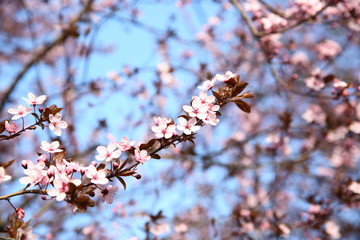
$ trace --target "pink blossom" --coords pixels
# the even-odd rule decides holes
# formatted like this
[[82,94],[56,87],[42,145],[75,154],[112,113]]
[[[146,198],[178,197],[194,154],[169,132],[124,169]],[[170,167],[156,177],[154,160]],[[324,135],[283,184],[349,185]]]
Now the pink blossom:
[[190,117],[197,117],[200,119],[202,119],[206,118],[207,114],[207,106],[202,104],[202,101],[198,98],[194,98],[191,104],[191,106],[187,105],[185,105],[183,106],[183,110],[188,113]]
[[360,194],[360,184],[357,182],[352,182],[348,187],[349,190],[357,194]]
[[24,174],[28,176],[24,177],[23,177],[19,179],[19,182],[22,184],[30,184],[35,185],[40,183],[45,184],[49,183],[48,182],[48,179],[47,172],[44,170],[45,164],[44,162],[37,162],[35,165],[32,161],[28,160],[26,166],[27,164],[27,169],[24,170]]
[[47,141],[42,141],[41,144],[42,146],[40,148],[45,151],[49,153],[51,153],[62,152],[63,150],[58,148],[60,145],[58,141],[54,141],[51,143],[45,142]]
[[37,161],[40,162],[45,162],[47,159],[46,155],[42,154],[38,157]]
[[171,119],[164,118],[160,117],[154,117],[154,122],[155,120],[156,125],[168,125],[166,124],[171,123]]
[[8,110],[8,113],[16,115],[11,118],[12,120],[16,120],[22,117],[24,117],[29,114],[32,110],[32,108],[30,107],[26,107],[20,104],[17,109],[11,108]]
[[260,15],[263,8],[261,4],[256,0],[251,0],[249,1],[244,3],[244,7],[246,11],[252,12],[255,16],[259,16]]
[[209,124],[215,126],[219,123],[220,119],[216,118],[216,114],[212,112],[209,112],[205,118],[203,119],[202,119],[204,123]]
[[65,171],[68,175],[72,175],[71,174],[80,170],[80,164],[78,162],[72,161],[71,162],[67,161],[64,159],[63,158],[63,162],[66,166]]
[[336,78],[335,78],[333,82],[333,87],[336,89],[342,89],[346,87],[347,87],[348,84],[347,83]]
[[100,161],[103,161],[110,162],[112,159],[120,157],[121,153],[121,151],[120,150],[116,150],[117,146],[117,143],[113,142],[111,142],[106,146],[108,147],[103,146],[99,146],[97,147],[97,151],[99,154],[100,155],[96,155],[95,158]]
[[154,133],[155,133],[156,137],[160,138],[164,138],[168,139],[172,137],[174,134],[174,125],[169,125],[171,126],[154,126],[151,128]]
[[232,71],[227,71],[226,73],[222,75],[220,74],[216,74],[215,78],[220,81],[226,82],[227,81],[236,76],[236,74],[231,72]]
[[307,78],[304,80],[306,84],[307,87],[316,91],[318,91],[325,87],[325,83],[321,80],[313,76],[312,76],[308,78]]
[[25,230],[21,228],[18,228],[17,233],[18,236],[21,236],[21,239],[31,240],[35,240],[38,239],[37,235],[36,235],[32,233],[32,229],[31,227],[27,227]]
[[302,118],[308,123],[310,123],[314,122],[322,126],[326,125],[325,124],[326,119],[326,115],[322,110],[320,106],[315,104],[310,104],[307,110],[302,114]]
[[271,13],[266,17],[260,19],[262,20],[260,20],[264,29],[267,33],[270,33],[276,31],[281,28],[286,26],[288,22],[287,21],[287,20],[275,14]]
[[0,184],[11,179],[12,177],[9,175],[5,175],[5,169],[4,167],[0,167]]
[[208,80],[204,81],[202,86],[198,86],[199,89],[204,90],[208,90],[214,87],[216,80],[216,78],[211,79],[213,80]]
[[113,202],[113,195],[118,191],[118,187],[116,186],[108,185],[110,186],[106,186],[108,187],[100,192],[102,193],[101,201],[104,202],[106,201],[108,204],[112,204]]
[[70,179],[69,178],[65,176],[60,174],[56,174],[53,182],[55,189],[49,190],[47,191],[48,195],[52,197],[56,197],[56,201],[62,201],[66,198],[66,194],[69,190],[68,184],[70,181]]
[[307,15],[312,16],[314,15],[318,12],[324,7],[324,3],[322,1],[318,0],[295,0],[295,4],[300,10],[301,11]]
[[193,133],[194,132],[198,131],[200,128],[200,126],[196,126],[196,122],[197,122],[195,118],[191,118],[188,122],[185,118],[181,117],[177,120],[179,120],[180,125],[177,125],[178,130],[182,131],[185,133],[183,134],[189,135]]
[[309,63],[309,59],[306,53],[302,51],[298,51],[292,55],[290,60],[292,64],[296,65],[307,66]]
[[36,97],[33,93],[29,92],[28,95],[28,99],[23,97],[22,99],[25,100],[28,105],[34,106],[42,104],[46,99],[46,96],[44,95],[42,95],[38,97]]
[[156,137],[160,138],[164,138],[168,139],[177,134],[175,125],[171,124],[172,125],[167,125],[172,121],[165,118],[159,118],[161,117],[156,118],[155,116],[154,120],[157,125],[151,127],[152,131],[156,134]]
[[139,149],[135,149],[135,160],[141,163],[143,163],[147,161],[152,157],[148,156],[148,154],[146,150],[143,150],[139,151]]
[[50,130],[54,131],[55,135],[60,136],[62,132],[61,129],[64,129],[68,127],[68,125],[65,121],[61,120],[63,114],[57,113],[54,117],[53,114],[49,114],[49,119],[50,123],[49,126]]
[[122,137],[122,141],[117,143],[119,145],[117,145],[121,152],[122,151],[126,151],[128,150],[135,144],[136,140],[128,141],[130,140],[126,137]]
[[93,165],[90,165],[85,173],[88,178],[92,180],[90,181],[95,184],[101,184],[101,185],[105,184],[109,182],[108,178],[106,178],[107,174],[107,170],[106,169],[102,169],[98,171]]
[[199,96],[193,96],[193,99],[199,99],[202,105],[203,104],[210,104],[214,102],[215,102],[215,96],[212,95],[208,96],[206,91],[201,91],[199,94]]
[[337,42],[330,40],[325,40],[316,46],[316,50],[318,54],[318,58],[321,59],[330,59],[334,57],[340,53],[341,52],[341,48],[339,44]]
[[5,127],[8,132],[11,133],[15,133],[18,129],[18,125],[17,127],[16,122],[12,122],[10,125],[8,121],[5,122]]
[[329,131],[326,137],[326,138],[329,142],[333,142],[344,139],[346,134],[347,134],[348,130],[346,127],[342,126],[340,126],[333,130]]
[[208,108],[208,112],[210,113],[214,113],[220,109],[220,106],[218,105],[214,105],[209,103],[207,106]]
[[325,83],[320,79],[323,77],[324,74],[318,67],[311,72],[311,76],[307,78],[304,80],[306,84],[307,87],[312,89],[316,91],[318,91],[325,87]]

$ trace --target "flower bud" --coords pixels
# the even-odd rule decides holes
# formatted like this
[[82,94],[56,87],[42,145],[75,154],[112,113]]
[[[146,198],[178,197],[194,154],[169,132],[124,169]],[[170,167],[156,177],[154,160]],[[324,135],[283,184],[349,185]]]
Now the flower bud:
[[51,165],[47,171],[47,176],[50,178],[54,176],[56,172],[56,167],[53,165]]
[[80,172],[82,176],[86,173],[86,168],[82,168],[84,167],[80,168]]
[[113,166],[115,169],[118,168],[119,164],[118,162],[113,162]]
[[16,208],[15,210],[15,214],[18,219],[23,219],[25,217],[25,213],[24,209],[20,208]]
[[43,195],[41,198],[43,200],[47,200],[46,196]]
[[39,107],[39,109],[38,109],[40,113],[43,113],[44,109],[43,107]]
[[139,180],[139,178],[140,180],[142,176],[139,174],[133,176],[135,177],[135,178]]
[[109,192],[107,188],[104,189],[100,192],[104,195],[107,195]]
[[91,164],[92,165],[95,167],[97,166],[97,162],[96,161],[92,161]]
[[95,192],[91,192],[90,191],[89,196],[94,197],[95,196]]
[[28,161],[24,160],[21,162],[21,166],[25,169],[27,169],[27,162]]
[[46,162],[47,158],[46,155],[43,154],[39,156],[37,160],[37,162]]

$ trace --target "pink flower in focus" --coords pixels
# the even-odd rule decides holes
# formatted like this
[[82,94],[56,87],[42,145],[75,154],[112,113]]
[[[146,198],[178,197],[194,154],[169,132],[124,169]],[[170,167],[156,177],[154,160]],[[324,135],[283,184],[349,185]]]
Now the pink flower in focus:
[[160,117],[154,117],[154,122],[155,120],[156,125],[166,125],[171,122],[171,119],[164,118]]
[[222,75],[220,74],[216,74],[215,78],[220,81],[226,82],[227,81],[236,76],[236,74],[231,72],[232,71],[227,71],[226,73]]
[[190,117],[197,117],[200,119],[202,119],[206,118],[207,114],[207,106],[201,103],[202,101],[198,98],[194,98],[191,104],[191,106],[187,105],[185,105],[183,106],[183,110],[188,113]]
[[0,184],[11,179],[12,177],[9,175],[5,175],[5,168],[1,167],[0,167]]
[[28,175],[25,177],[23,177],[19,179],[19,182],[22,184],[30,184],[35,185],[40,183],[45,184],[49,183],[48,182],[48,179],[47,172],[44,170],[45,164],[44,162],[37,162],[35,165],[32,161],[28,160],[27,161],[27,169],[24,170],[25,175]]
[[220,109],[220,106],[218,105],[209,104],[207,105],[208,109],[209,114],[210,113],[214,113]]
[[118,187],[116,186],[108,185],[110,186],[106,186],[108,187],[100,192],[102,193],[101,201],[104,202],[106,201],[108,204],[112,204],[113,202],[113,195],[118,191]]
[[92,165],[90,165],[85,173],[88,178],[92,180],[90,181],[95,184],[98,184],[103,185],[109,182],[108,178],[106,178],[107,174],[107,170],[103,169],[99,170],[99,171]]
[[50,122],[49,127],[51,131],[54,131],[55,135],[60,136],[62,132],[61,129],[64,129],[68,127],[68,125],[65,121],[61,120],[63,114],[57,113],[54,117],[53,114],[49,114],[49,120]]
[[110,142],[107,147],[103,146],[99,146],[98,145],[97,150],[99,154],[100,155],[96,155],[95,158],[100,161],[103,161],[110,162],[112,159],[120,157],[121,153],[121,151],[120,150],[116,150],[117,146],[117,143],[113,142]]
[[16,122],[12,122],[10,125],[8,121],[5,122],[5,127],[8,132],[10,133],[14,133],[18,130],[18,126],[16,126]]
[[58,141],[55,141],[51,143],[51,144],[45,141],[42,141],[41,144],[42,146],[40,148],[45,151],[49,153],[50,153],[62,152],[63,150],[62,149],[58,149],[60,145]]
[[177,135],[176,128],[174,124],[169,125],[167,124],[171,122],[172,121],[166,118],[154,117],[155,122],[157,125],[151,127],[152,131],[156,134],[156,137],[160,138],[164,138],[168,139],[175,135]]
[[32,108],[30,107],[26,107],[20,104],[17,109],[11,108],[8,110],[8,114],[9,113],[14,115],[16,115],[11,118],[12,120],[16,120],[22,117],[24,117],[29,114],[32,110]]
[[205,118],[203,120],[204,123],[209,124],[215,126],[219,123],[220,119],[216,118],[216,114],[212,112],[209,112]]
[[34,106],[42,104],[46,99],[46,96],[44,95],[42,95],[38,97],[36,97],[33,93],[29,92],[28,95],[28,99],[23,97],[22,99],[26,101],[25,102],[29,105]]
[[212,95],[208,96],[206,91],[201,91],[199,94],[199,96],[193,96],[193,99],[197,99],[201,101],[201,104],[209,104],[214,102],[215,100],[215,96]]
[[189,135],[194,132],[198,131],[200,128],[200,126],[196,126],[196,120],[195,118],[191,118],[188,122],[185,118],[181,117],[178,120],[180,124],[181,125],[177,125],[178,130],[182,131],[185,133],[183,134]]
[[[160,138],[164,138],[168,139],[172,137],[172,136],[177,134],[175,128],[174,129],[175,125],[171,125],[167,126],[161,125],[163,126],[154,126],[151,128],[154,133],[155,133],[156,137]],[[175,133],[174,131],[175,130]]]
[[148,156],[148,154],[146,150],[143,150],[139,151],[139,149],[135,149],[135,160],[141,163],[143,163],[147,161],[152,157]]
[[202,86],[198,86],[199,89],[204,90],[208,90],[214,87],[216,80],[216,78],[211,79],[213,80],[208,80],[204,81]]
[[25,177],[23,177],[19,179],[19,182],[22,184],[30,184],[35,185],[39,183],[41,183],[46,184],[48,181],[47,172],[44,170],[45,164],[44,162],[37,162],[35,165],[32,161],[28,160],[27,159],[26,164],[27,168],[24,171],[25,175],[28,175]]
[[47,159],[46,155],[42,154],[38,157],[37,162],[45,162]]
[[72,161],[71,162],[67,161],[65,160],[67,159],[63,159],[63,163],[66,165],[65,170],[66,174],[71,175],[71,174],[80,170],[80,164],[78,162]]
[[68,184],[70,181],[66,176],[58,174],[56,174],[55,177],[54,181],[53,181],[55,189],[49,190],[47,191],[48,195],[52,197],[56,197],[56,201],[62,201],[66,198],[66,194],[69,190]]
[[136,140],[130,141],[129,140],[127,137],[122,137],[122,141],[117,143],[119,144],[117,145],[121,152],[122,151],[126,151],[130,149],[132,145],[133,146],[135,144]]

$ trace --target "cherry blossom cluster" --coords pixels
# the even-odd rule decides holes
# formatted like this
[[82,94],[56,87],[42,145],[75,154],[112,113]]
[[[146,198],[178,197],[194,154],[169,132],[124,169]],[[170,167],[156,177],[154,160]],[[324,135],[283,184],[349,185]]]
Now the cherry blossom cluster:
[[[43,152],[38,154],[36,162],[26,159],[21,162],[25,175],[18,180],[22,184],[27,186],[19,192],[9,195],[14,196],[26,193],[35,193],[42,194],[42,200],[48,200],[65,201],[71,204],[74,212],[85,212],[87,208],[95,206],[94,195],[100,196],[101,201],[109,204],[113,203],[114,196],[118,190],[118,186],[109,184],[113,178],[117,178],[126,190],[126,184],[122,177],[131,176],[139,180],[142,176],[137,173],[137,166],[146,162],[151,158],[161,159],[157,152],[173,144],[174,146],[183,141],[193,141],[195,133],[204,125],[209,124],[215,126],[220,122],[218,118],[220,106],[224,105],[229,102],[233,102],[243,111],[250,112],[250,106],[241,99],[254,97],[248,92],[240,94],[248,83],[239,80],[239,76],[227,70],[226,74],[216,74],[214,78],[205,81],[199,88],[201,90],[198,96],[193,96],[190,105],[183,105],[184,114],[178,117],[178,121],[176,125],[173,119],[161,117],[154,117],[155,125],[151,127],[157,138],[135,147],[135,141],[123,136],[120,142],[112,141],[106,146],[100,146],[96,147],[97,154],[94,158],[100,163],[93,161],[86,166],[75,159],[66,157],[65,149],[59,141],[42,141],[40,148]],[[46,99],[45,95],[37,97],[29,92],[28,99],[23,98],[31,107],[20,105],[15,109],[11,108],[8,112],[14,115],[11,120],[22,119],[33,111],[36,123],[26,128],[23,123],[22,130],[18,131],[18,127],[15,122],[10,123],[6,121],[4,125],[11,137],[19,135],[28,128],[34,130],[38,125],[42,128],[48,127],[57,136],[62,136],[62,130],[68,127],[67,123],[62,120],[61,109],[55,105],[45,108],[40,107],[37,114],[35,106],[43,104]],[[25,209],[13,207],[8,196],[5,198],[15,211],[13,216],[22,223],[25,216]],[[0,184],[13,178],[4,172],[13,161],[0,166]],[[225,83],[226,86],[213,90],[217,81]],[[124,154],[127,160],[119,160]],[[32,236],[30,228],[26,236]],[[213,95],[209,95],[210,89]]]
[[[12,108],[8,109],[8,113],[13,114],[14,116],[10,119],[15,120],[22,118],[22,119],[32,112],[33,110],[34,114],[36,114],[35,107],[44,103],[46,99],[46,95],[42,95],[38,97],[36,97],[33,93],[29,92],[28,94],[28,98],[23,98],[23,100],[29,105],[33,107],[25,107],[25,106],[21,104],[16,108]],[[68,125],[65,121],[61,120],[63,114],[57,113],[55,115],[51,114],[49,114],[49,124],[48,126],[50,130],[54,132],[56,136],[61,136],[62,132],[62,129],[64,129],[68,127]],[[17,132],[19,127],[17,126],[16,122],[9,123],[9,121],[5,121],[5,127],[7,131],[11,134]],[[40,106],[39,111],[41,113],[45,110],[41,107]],[[23,124],[23,130],[24,128],[24,122]]]
[[161,138],[169,139],[173,137],[178,135],[176,129],[183,132],[186,135],[190,135],[194,133],[199,130],[201,124],[209,124],[215,126],[221,121],[217,117],[216,112],[220,109],[219,105],[215,103],[216,99],[214,95],[210,95],[204,90],[211,90],[215,85],[217,81],[226,82],[237,75],[231,72],[232,71],[228,71],[224,74],[217,74],[210,80],[204,81],[202,85],[197,87],[203,91],[200,91],[199,96],[193,96],[192,100],[190,105],[184,105],[183,109],[187,116],[180,116],[178,119],[179,123],[175,124],[173,120],[161,117],[153,117],[156,125],[151,127],[152,131],[155,133],[156,137]]

